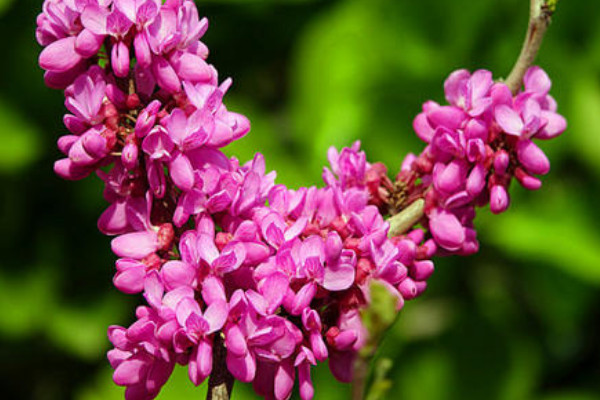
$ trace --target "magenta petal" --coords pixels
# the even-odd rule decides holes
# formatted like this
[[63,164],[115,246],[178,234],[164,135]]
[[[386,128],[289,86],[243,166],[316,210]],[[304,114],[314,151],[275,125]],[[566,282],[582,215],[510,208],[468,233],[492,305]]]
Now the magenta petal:
[[524,126],[523,122],[519,114],[515,110],[510,107],[506,105],[500,105],[495,108],[494,113],[496,121],[505,133],[512,135],[520,136]]
[[225,341],[227,347],[227,351],[236,357],[240,357],[244,356],[248,353],[248,349],[244,335],[238,325],[230,325],[230,328],[226,330]]
[[487,95],[489,90],[493,83],[492,76],[492,72],[485,70],[481,69],[474,72],[470,80],[472,101],[482,98]]
[[145,68],[149,67],[152,61],[152,56],[150,48],[145,35],[142,33],[138,33],[134,39],[134,50],[137,62],[140,67]]
[[107,235],[116,235],[125,233],[128,225],[126,210],[126,202],[117,202],[110,205],[101,215],[98,221],[98,227],[101,232]]
[[480,163],[474,166],[469,175],[466,182],[466,189],[469,194],[474,197],[479,195],[485,186],[486,182],[486,176],[487,172],[484,165]]
[[203,299],[206,304],[210,305],[217,302],[226,302],[226,297],[225,290],[222,280],[214,276],[207,276],[202,283],[202,289],[201,293]]
[[117,77],[124,78],[129,75],[130,63],[129,48],[123,41],[119,41],[112,47],[111,56],[111,62],[112,68],[114,72]]
[[128,18],[131,22],[135,23],[136,21],[137,4],[141,4],[141,0],[114,0],[113,2],[115,7]]
[[320,361],[325,361],[328,356],[328,352],[327,347],[320,332],[314,331],[310,334],[310,344],[313,352],[316,359]]
[[82,135],[81,139],[83,148],[84,148],[85,152],[95,158],[103,158],[108,152],[106,139],[95,130],[91,129],[89,131]]
[[122,386],[130,386],[141,382],[147,370],[148,365],[145,359],[133,357],[124,361],[116,368],[113,375],[113,379],[116,384]]
[[466,82],[470,77],[470,73],[465,69],[460,69],[451,73],[445,81],[444,84],[444,88],[445,96],[448,102],[454,105],[459,105],[460,100],[464,101],[465,92],[462,90],[465,86]]
[[290,361],[282,361],[277,368],[275,375],[274,385],[274,389],[275,399],[279,400],[283,400],[288,398],[291,393],[294,383],[295,376],[294,371],[294,367]]
[[76,66],[81,61],[82,57],[75,50],[76,37],[67,37],[53,42],[42,51],[39,57],[39,63],[42,68],[49,71],[60,72],[66,71]]
[[494,214],[498,214],[504,212],[508,208],[509,204],[509,196],[507,192],[505,187],[500,185],[494,185],[490,191],[490,209]]
[[327,265],[324,270],[323,282],[322,286],[329,291],[341,291],[349,288],[354,283],[355,277],[355,267],[351,264],[340,263],[337,265]]
[[118,236],[111,241],[111,248],[116,255],[120,257],[127,257],[141,260],[148,255],[156,251],[159,246],[157,233],[153,232],[134,232]]
[[169,92],[174,93],[178,92],[181,87],[181,83],[175,71],[171,65],[164,58],[160,57],[155,57],[152,66],[152,71],[157,82],[159,86]]
[[169,163],[170,174],[173,181],[181,190],[186,191],[191,190],[194,184],[194,171],[192,166],[189,160],[185,155],[180,153]]
[[209,305],[205,311],[204,316],[208,323],[210,327],[208,332],[206,332],[207,334],[215,332],[221,329],[225,323],[227,319],[228,315],[228,307],[226,301],[216,301]]
[[117,261],[117,267],[118,271],[113,280],[115,287],[121,291],[128,294],[140,293],[144,287],[144,279],[146,275],[146,269],[144,264],[135,260],[122,259]]
[[183,80],[193,82],[206,82],[210,80],[212,76],[212,71],[211,69],[202,58],[190,53],[183,53],[183,54],[172,59],[174,69],[176,70],[179,77]]
[[89,175],[92,171],[92,169],[87,167],[78,165],[74,163],[71,159],[67,158],[55,161],[54,168],[55,173],[64,179],[71,180],[77,180],[82,179]]
[[427,112],[427,117],[430,122],[434,127],[443,126],[451,130],[459,129],[466,118],[466,114],[463,110],[453,106],[438,106]]
[[68,154],[69,158],[75,165],[82,166],[89,166],[99,161],[98,158],[93,156],[86,152],[83,146],[83,142],[80,138],[80,140],[76,141],[70,149]]
[[174,362],[165,362],[161,360],[156,360],[149,370],[145,383],[145,387],[148,392],[152,394],[157,393],[160,389],[168,380],[173,370],[174,366]]
[[465,239],[465,230],[455,215],[444,210],[435,210],[430,216],[430,226],[431,232],[436,242],[445,249],[452,251],[458,250],[462,245]]
[[522,140],[517,143],[517,155],[520,162],[530,173],[544,175],[548,173],[550,169],[550,163],[543,151],[530,140]]
[[[78,117],[70,114],[66,114],[63,118],[63,122],[69,131],[75,135],[79,135],[83,133],[88,128],[87,124]],[[60,150],[66,154],[62,149]]]
[[272,313],[280,306],[287,291],[289,286],[289,279],[283,272],[275,272],[259,282],[259,291],[264,297],[268,304],[268,312]]
[[236,379],[242,382],[250,382],[254,379],[256,372],[256,363],[255,359],[252,354],[248,353],[244,356],[237,357],[228,351],[226,360],[228,369],[234,377]]
[[316,293],[316,285],[311,282],[304,285],[296,294],[294,299],[292,308],[291,312],[293,315],[297,315],[301,314],[304,309],[309,306]]
[[300,396],[302,400],[312,400],[314,396],[314,390],[310,374],[310,365],[307,363],[302,363],[298,368],[299,388]]
[[551,83],[550,79],[546,73],[540,67],[536,66],[532,66],[527,70],[523,79],[524,84],[526,92],[533,92],[544,95],[548,93],[551,87]]
[[238,269],[244,261],[245,257],[245,251],[243,246],[239,244],[235,244],[232,248],[224,251],[217,259],[215,259],[212,266],[214,271],[219,274],[226,274]]
[[542,110],[541,113],[542,118],[546,120],[547,123],[543,129],[535,135],[535,139],[551,139],[558,136],[564,132],[567,126],[566,119],[562,116],[556,113],[550,111]]
[[444,203],[444,207],[447,209],[453,209],[465,206],[471,201],[473,197],[465,190],[457,192],[456,193],[448,197]]
[[434,271],[434,263],[430,260],[423,260],[421,261],[416,261],[413,266],[412,273],[414,280],[420,281],[427,280],[431,275]]
[[94,33],[98,35],[107,35],[107,19],[109,14],[108,10],[100,7],[97,5],[91,4],[86,6],[81,16],[81,23],[85,28],[90,30]]
[[451,194],[464,187],[466,175],[467,172],[465,163],[460,160],[454,160],[445,166],[437,165],[434,171],[434,183],[436,188],[443,193]]
[[191,297],[184,297],[177,303],[175,311],[178,323],[182,326],[186,326],[189,317],[193,314],[198,316],[202,314],[198,302]]
[[196,277],[196,269],[187,263],[177,260],[171,260],[164,264],[161,269],[161,276],[167,290],[172,290],[181,286],[189,286],[191,287]]
[[205,340],[201,340],[192,355],[192,361],[190,361],[188,373],[191,381],[197,386],[201,384],[210,374],[212,370],[212,344]]
[[75,46],[76,51],[82,56],[86,58],[91,57],[97,53],[101,47],[105,36],[95,34],[87,29],[83,29],[79,34],[76,39]]

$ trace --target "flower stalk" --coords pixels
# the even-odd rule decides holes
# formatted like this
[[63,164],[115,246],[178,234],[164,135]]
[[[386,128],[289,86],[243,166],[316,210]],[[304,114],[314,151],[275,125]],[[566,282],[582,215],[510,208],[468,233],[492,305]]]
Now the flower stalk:
[[530,5],[530,15],[527,32],[523,44],[521,51],[512,69],[505,82],[513,94],[516,94],[522,84],[523,78],[526,72],[533,64],[538,52],[545,34],[550,24],[552,15],[555,11],[558,0],[531,0]]

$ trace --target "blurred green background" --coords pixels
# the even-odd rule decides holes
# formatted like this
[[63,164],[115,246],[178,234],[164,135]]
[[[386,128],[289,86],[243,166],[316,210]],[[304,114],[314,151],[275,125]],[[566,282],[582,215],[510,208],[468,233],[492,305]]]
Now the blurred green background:
[[[381,351],[395,362],[390,374],[393,398],[407,400],[486,399],[585,400],[600,399],[600,200],[600,1],[562,0],[537,60],[554,79],[553,93],[569,123],[568,131],[556,141],[541,144],[554,164],[539,193],[531,193],[513,186],[513,204],[506,214],[497,217],[482,209],[477,220],[482,246],[479,254],[471,257],[440,259],[426,295],[408,304]],[[423,148],[411,130],[412,119],[426,99],[443,100],[443,79],[456,68],[490,68],[498,78],[508,73],[519,51],[527,20],[528,0],[463,0],[418,2],[409,0],[200,1],[200,13],[210,18],[211,26],[204,39],[212,51],[210,59],[224,77],[234,76],[234,85],[227,97],[228,108],[247,114],[253,123],[252,133],[226,150],[246,161],[257,151],[264,152],[269,168],[278,170],[279,182],[294,186],[318,183],[329,145],[345,146],[360,138],[371,161],[383,161],[395,172],[406,152]],[[0,391],[2,399],[45,399],[108,400],[122,398],[122,389],[113,385],[105,353],[109,349],[105,331],[109,324],[130,324],[139,297],[122,295],[111,284],[115,261],[109,250],[109,239],[97,232],[96,221],[104,206],[97,177],[74,183],[62,181],[53,174],[52,162],[60,156],[54,142],[65,130],[61,125],[63,95],[44,87],[37,59],[40,49],[34,39],[35,19],[43,0],[0,0],[0,165],[1,189],[0,352]],[[190,385],[183,368],[179,368],[158,399],[201,399],[203,391]],[[323,365],[315,376],[316,399],[348,399],[348,388],[335,382]],[[236,384],[234,399],[253,398],[248,387]]]

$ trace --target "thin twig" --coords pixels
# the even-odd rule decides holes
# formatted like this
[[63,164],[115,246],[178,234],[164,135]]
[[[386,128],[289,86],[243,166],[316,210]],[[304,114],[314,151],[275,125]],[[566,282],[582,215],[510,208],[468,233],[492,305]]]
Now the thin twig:
[[530,5],[530,17],[527,31],[520,54],[505,82],[513,94],[516,94],[521,87],[524,76],[528,68],[532,66],[541,44],[545,33],[551,21],[551,17],[555,10],[556,4],[559,0],[531,0]]
[[225,348],[222,336],[217,334],[214,339],[213,348],[213,370],[209,379],[206,400],[229,400],[233,387],[234,381],[233,377],[227,368],[226,361],[226,348]]

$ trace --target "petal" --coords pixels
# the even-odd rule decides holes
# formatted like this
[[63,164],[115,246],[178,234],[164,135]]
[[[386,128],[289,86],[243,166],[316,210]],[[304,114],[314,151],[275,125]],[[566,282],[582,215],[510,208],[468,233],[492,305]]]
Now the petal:
[[208,332],[205,333],[209,334],[215,332],[221,329],[224,325],[227,319],[228,315],[228,307],[226,301],[216,301],[209,305],[205,311],[204,317],[208,322],[210,327]]
[[546,121],[545,127],[539,132],[535,136],[536,139],[551,139],[558,136],[563,133],[566,129],[567,125],[566,119],[562,116],[556,113],[550,111],[542,110],[541,113],[542,118]]
[[454,105],[459,106],[460,100],[464,101],[464,94],[465,94],[463,90],[466,83],[470,76],[470,72],[465,69],[460,69],[451,73],[445,81],[444,84],[444,88],[445,96],[448,102]]
[[248,353],[244,356],[237,357],[229,352],[228,351],[226,360],[228,369],[234,377],[236,379],[242,382],[250,382],[254,379],[256,372],[256,362],[254,356],[250,353]]
[[81,55],[75,51],[76,37],[68,37],[56,41],[44,48],[39,57],[39,63],[42,68],[49,71],[58,72],[64,72],[76,66],[82,59]]
[[286,399],[290,396],[294,383],[295,375],[293,366],[291,362],[287,360],[281,362],[277,368],[275,375],[274,384],[274,392],[276,400],[282,400]]
[[83,26],[98,35],[107,35],[107,19],[109,14],[108,10],[97,6],[97,5],[89,4],[91,5],[86,6],[81,16],[81,22]]
[[434,135],[435,131],[431,126],[427,118],[426,113],[422,112],[417,115],[413,121],[413,128],[419,138],[425,142],[430,143]]
[[122,362],[115,370],[113,376],[113,380],[117,385],[124,386],[130,386],[141,382],[148,368],[147,360],[140,357],[132,357]]
[[506,105],[500,105],[495,108],[494,113],[496,121],[505,133],[513,135],[520,136],[524,126],[522,119],[516,111],[510,107]]
[[191,53],[184,53],[171,59],[172,64],[180,79],[192,82],[208,82],[212,77],[212,70],[202,58]]
[[522,140],[517,143],[517,156],[520,162],[528,172],[535,174],[544,175],[548,173],[550,169],[550,163],[543,151],[530,140]]
[[146,268],[142,263],[134,260],[128,263],[129,265],[125,268],[122,266],[125,264],[124,260],[117,260],[117,267],[118,271],[113,280],[115,287],[121,291],[128,294],[140,293],[144,287],[144,281],[146,274]]
[[184,262],[177,260],[171,260],[164,264],[161,269],[161,276],[167,290],[172,290],[181,286],[187,286],[191,287],[196,277],[196,269],[192,266]]
[[126,204],[123,200],[112,204],[102,213],[98,221],[98,229],[106,235],[116,235],[125,233],[128,226],[128,223],[126,211]]
[[244,261],[245,257],[245,251],[243,245],[235,245],[231,248],[223,252],[218,258],[213,261],[212,266],[215,272],[219,274],[226,274],[231,272],[239,268]]
[[308,307],[313,299],[316,293],[316,286],[313,282],[309,282],[302,287],[296,294],[294,299],[292,308],[291,313],[294,315],[300,315],[304,309]]
[[84,29],[78,34],[75,44],[75,48],[77,52],[83,57],[89,58],[95,55],[100,49],[104,40],[104,36],[95,34],[89,29]]
[[494,214],[498,214],[504,212],[508,208],[509,204],[509,196],[507,192],[505,187],[500,185],[494,185],[490,191],[490,209]]
[[225,290],[222,280],[214,276],[207,276],[202,283],[202,298],[206,304],[210,305],[216,302],[226,302],[226,297]]
[[180,91],[181,87],[181,83],[175,71],[171,65],[164,58],[160,57],[154,57],[152,65],[152,71],[155,78],[159,86],[169,92],[174,93]]
[[192,189],[195,181],[194,176],[194,171],[192,166],[188,158],[184,154],[180,153],[169,164],[170,175],[174,182],[177,187],[184,191],[188,191]]
[[154,252],[159,248],[158,237],[156,233],[151,231],[145,232],[134,232],[118,236],[112,240],[111,245],[112,250],[117,256],[137,259],[141,259]]
[[340,262],[339,264],[325,267],[324,272],[323,282],[322,286],[329,291],[341,291],[349,288],[354,283],[355,277],[355,267],[351,264]]
[[462,124],[465,120],[467,116],[463,110],[453,106],[438,106],[427,112],[427,116],[429,121],[433,127],[443,126],[449,129],[454,130],[460,128]]
[[527,70],[523,79],[524,84],[526,92],[533,92],[541,94],[547,94],[551,87],[551,83],[550,79],[543,69],[537,66],[532,66]]
[[130,62],[129,48],[123,41],[119,41],[112,47],[111,54],[111,63],[114,74],[118,77],[123,78],[129,76]]
[[230,327],[226,330],[225,339],[228,355],[230,354],[236,358],[238,357],[242,357],[248,354],[248,348],[246,343],[246,339],[239,326],[237,325],[229,325]]
[[275,272],[259,282],[258,287],[259,290],[267,302],[268,306],[268,312],[273,313],[280,306],[289,287],[289,279],[283,272]]
[[219,252],[214,242],[213,238],[206,234],[202,234],[198,236],[197,243],[197,247],[200,258],[209,264],[212,264],[215,259],[219,256]]
[[444,248],[451,251],[458,250],[462,245],[465,239],[465,233],[464,228],[458,219],[455,215],[444,210],[435,210],[430,216],[430,221],[429,223],[432,235],[437,243]]
[[212,370],[212,344],[207,341],[203,340],[199,342],[197,347],[192,354],[192,359],[189,364],[188,374],[192,382],[197,386],[201,384],[210,374]]

